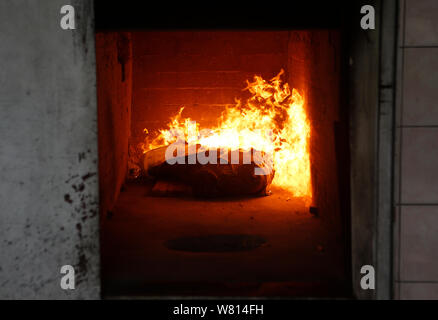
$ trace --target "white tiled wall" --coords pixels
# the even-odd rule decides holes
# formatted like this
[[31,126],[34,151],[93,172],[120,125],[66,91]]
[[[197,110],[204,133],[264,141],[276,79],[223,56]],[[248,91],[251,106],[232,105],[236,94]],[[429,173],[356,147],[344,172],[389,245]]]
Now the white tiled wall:
[[396,135],[397,151],[395,156],[397,181],[395,199],[397,207],[395,237],[395,297],[402,299],[438,299],[438,0],[400,0],[398,64],[397,69],[397,126]]

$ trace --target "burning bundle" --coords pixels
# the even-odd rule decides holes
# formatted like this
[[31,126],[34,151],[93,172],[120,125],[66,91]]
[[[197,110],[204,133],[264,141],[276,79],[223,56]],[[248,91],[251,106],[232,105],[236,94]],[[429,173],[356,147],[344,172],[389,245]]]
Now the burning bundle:
[[185,185],[191,188],[192,193],[196,196],[206,197],[221,196],[250,195],[266,195],[267,190],[275,174],[272,168],[272,161],[267,154],[254,150],[246,150],[207,149],[199,145],[188,146],[187,144],[180,144],[181,150],[175,155],[171,146],[162,147],[150,151],[145,154],[143,164],[143,169],[146,174],[157,179],[153,192],[164,195],[173,193],[180,190],[177,186]]
[[[159,177],[175,176],[193,186],[196,194],[252,194],[263,191],[271,183],[290,192],[293,196],[311,199],[312,195],[309,150],[310,126],[305,109],[303,97],[294,89],[290,89],[287,83],[283,84],[281,80],[282,71],[268,82],[259,76],[254,76],[254,82],[247,81],[247,89],[252,96],[244,102],[237,101],[236,105],[227,107],[222,114],[214,128],[202,130],[197,122],[182,117],[183,107],[176,116],[171,118],[166,129],[160,130],[157,136],[148,135],[141,147],[145,157],[145,169],[148,174]],[[249,152],[256,155],[248,163],[220,162],[220,157],[213,151],[218,149],[233,150],[234,154],[243,157]],[[176,143],[188,149],[176,156],[185,161],[172,166],[164,161],[167,148]],[[213,152],[206,157],[217,162],[187,164],[191,158],[199,159],[206,156],[205,152]],[[272,170],[267,174],[254,174],[255,171],[275,168],[275,178]],[[255,162],[267,154],[271,156],[272,163],[267,164],[266,161]]]

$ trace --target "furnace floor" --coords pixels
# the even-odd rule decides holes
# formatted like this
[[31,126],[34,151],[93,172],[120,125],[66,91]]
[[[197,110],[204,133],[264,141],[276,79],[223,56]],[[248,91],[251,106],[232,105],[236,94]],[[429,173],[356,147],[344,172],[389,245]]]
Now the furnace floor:
[[[131,183],[121,192],[113,213],[102,220],[102,268],[104,297],[135,296],[277,296],[346,297],[348,290],[348,275],[345,270],[345,248],[341,239],[336,238],[320,219],[311,215],[303,204],[278,190],[268,197],[212,200],[202,200],[191,198],[164,198],[147,196],[147,187]],[[245,251],[215,252],[202,252],[180,251],[169,249],[165,244],[170,240],[182,237],[209,236],[213,235],[252,235],[262,237],[266,242],[255,248]]]

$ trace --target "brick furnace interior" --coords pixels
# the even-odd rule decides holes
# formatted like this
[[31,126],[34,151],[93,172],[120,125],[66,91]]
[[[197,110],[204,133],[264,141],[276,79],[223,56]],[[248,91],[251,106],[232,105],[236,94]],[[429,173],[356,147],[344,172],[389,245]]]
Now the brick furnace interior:
[[[101,230],[102,286],[106,295],[168,296],[173,295],[212,296],[347,296],[351,286],[349,247],[349,209],[340,203],[349,203],[348,114],[343,96],[344,80],[343,38],[340,30],[170,30],[102,31],[96,33]],[[250,152],[246,163],[242,162],[246,152]],[[238,162],[231,162],[233,150]],[[169,155],[174,157],[174,163],[167,161]],[[172,145],[175,151],[165,153]],[[259,168],[264,174],[253,174]],[[230,152],[222,158],[222,151]]]

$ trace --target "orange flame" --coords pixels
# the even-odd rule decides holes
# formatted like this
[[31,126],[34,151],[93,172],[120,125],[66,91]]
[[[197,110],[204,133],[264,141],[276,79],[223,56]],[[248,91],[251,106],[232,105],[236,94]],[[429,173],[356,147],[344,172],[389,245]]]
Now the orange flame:
[[[240,149],[247,150],[253,148],[260,151],[272,152],[275,174],[272,184],[291,192],[294,197],[303,197],[306,202],[310,203],[312,196],[309,150],[310,126],[304,105],[304,98],[293,88],[291,92],[288,83],[282,84],[281,75],[285,72],[281,70],[279,74],[268,82],[259,76],[254,76],[254,82],[247,81],[247,87],[243,90],[249,90],[251,96],[243,105],[239,100],[233,107],[227,107],[218,120],[218,125],[206,131],[199,130],[199,124],[193,125],[191,118],[182,118],[183,106],[176,116],[172,117],[167,129],[160,130],[158,136],[151,141],[147,138],[142,145],[143,152],[173,143],[176,139],[171,130],[175,129],[185,133],[185,137],[192,137],[188,143],[197,143],[207,148],[226,148],[232,150]],[[271,137],[266,133],[272,132]],[[188,132],[195,131],[194,135]]]

